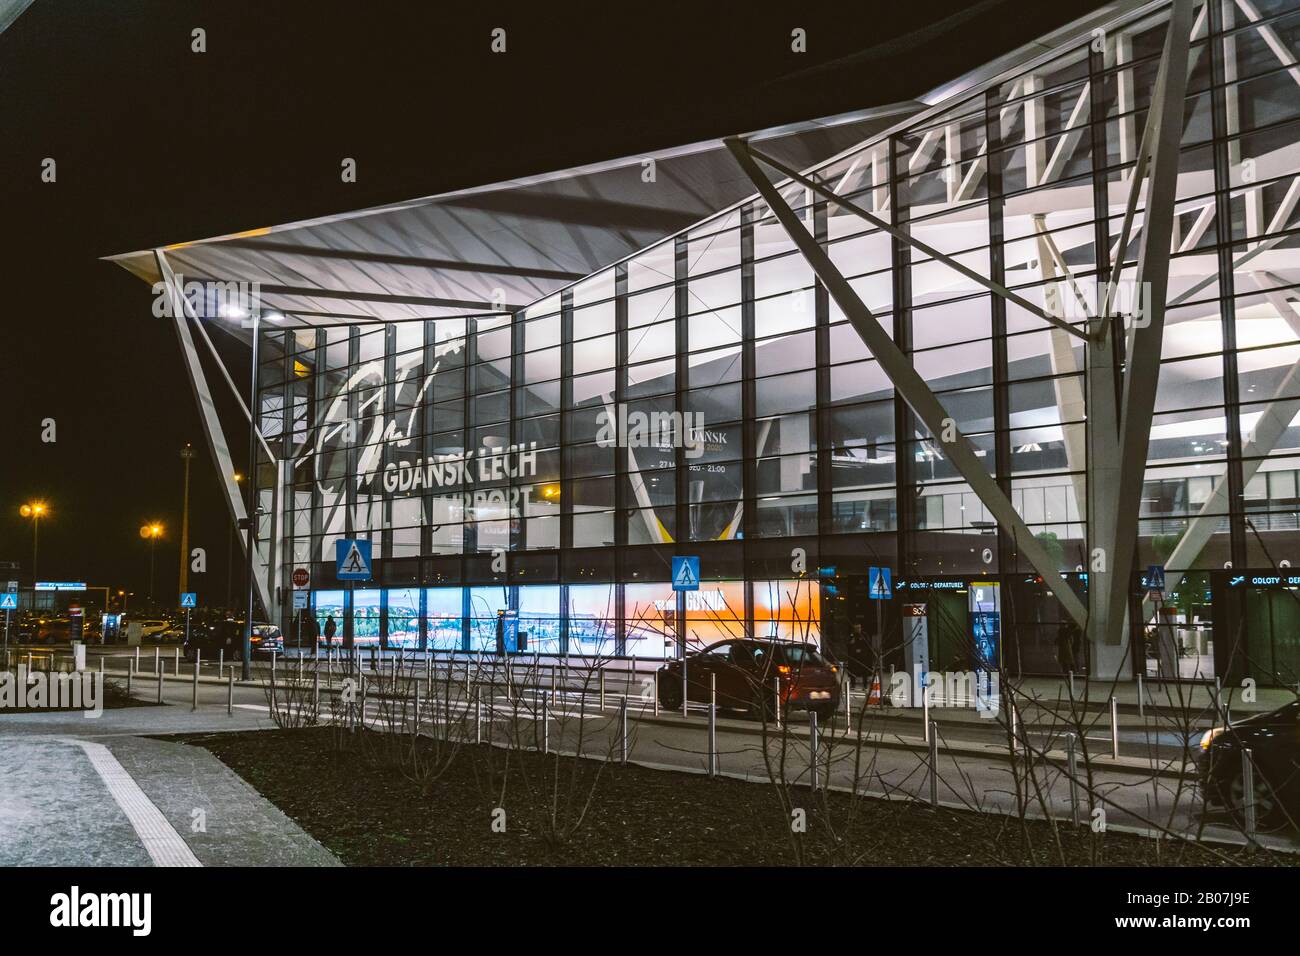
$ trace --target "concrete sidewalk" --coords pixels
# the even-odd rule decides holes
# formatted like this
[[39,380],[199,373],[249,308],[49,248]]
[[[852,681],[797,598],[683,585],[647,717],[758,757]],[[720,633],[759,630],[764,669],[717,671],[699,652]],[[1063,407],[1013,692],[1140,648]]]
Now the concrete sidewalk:
[[0,866],[92,866],[209,865],[224,866],[338,866],[337,859],[206,749],[137,735],[266,729],[273,725],[266,715],[239,708],[232,717],[212,701],[197,713],[181,706],[125,708],[105,712],[101,718],[87,719],[78,713],[18,714],[0,716]]

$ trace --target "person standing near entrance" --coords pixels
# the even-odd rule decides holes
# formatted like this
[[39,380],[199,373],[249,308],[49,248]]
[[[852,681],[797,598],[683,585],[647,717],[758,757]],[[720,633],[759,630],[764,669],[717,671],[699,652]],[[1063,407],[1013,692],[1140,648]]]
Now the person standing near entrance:
[[331,645],[337,630],[337,626],[334,616],[331,614],[327,616],[324,628],[324,636],[327,643]]
[[862,622],[854,622],[848,635],[846,665],[851,678],[865,680],[873,673],[874,664],[871,645],[863,630]]
[[1067,622],[1058,629],[1057,644],[1057,657],[1062,673],[1067,674],[1075,672],[1078,641],[1080,633],[1078,626],[1072,622]]

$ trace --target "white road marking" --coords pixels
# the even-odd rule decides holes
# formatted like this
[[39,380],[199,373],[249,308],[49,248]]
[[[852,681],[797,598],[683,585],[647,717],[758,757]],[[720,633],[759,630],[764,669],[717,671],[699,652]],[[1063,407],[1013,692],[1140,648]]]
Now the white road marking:
[[186,843],[106,746],[84,740],[70,739],[66,741],[81,747],[116,802],[127,817],[155,866],[202,866]]

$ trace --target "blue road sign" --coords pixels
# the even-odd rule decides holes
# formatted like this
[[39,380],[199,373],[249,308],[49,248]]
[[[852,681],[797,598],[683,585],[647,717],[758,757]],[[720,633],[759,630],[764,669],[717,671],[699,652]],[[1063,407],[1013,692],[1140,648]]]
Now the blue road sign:
[[17,594],[11,592],[0,595],[0,609],[7,610],[17,610]]
[[1165,567],[1162,565],[1150,565],[1147,570],[1146,579],[1147,591],[1164,593],[1166,584],[1165,575]]
[[870,566],[868,570],[868,582],[869,598],[879,600],[892,599],[891,574],[889,567],[880,567]]
[[372,578],[371,541],[359,539],[341,539],[336,542],[336,578],[342,581],[367,581]]
[[196,598],[196,593],[192,592],[185,592],[180,595],[180,607],[184,609],[197,607]]
[[699,556],[673,556],[672,561],[672,587],[674,591],[693,591],[699,589],[700,575]]

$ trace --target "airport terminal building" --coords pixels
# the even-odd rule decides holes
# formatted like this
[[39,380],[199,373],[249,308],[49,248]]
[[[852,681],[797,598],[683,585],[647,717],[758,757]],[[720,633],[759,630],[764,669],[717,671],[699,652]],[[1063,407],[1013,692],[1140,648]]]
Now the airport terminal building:
[[[923,101],[370,210],[114,258],[162,291],[190,371],[217,467],[231,473],[227,439],[214,410],[209,333],[212,284],[246,284],[260,310],[231,325],[256,344],[256,552],[259,601],[273,621],[293,620],[292,571],[307,568],[315,617],[338,621],[338,640],[414,649],[497,650],[502,617],[518,621],[519,650],[663,658],[739,635],[818,641],[837,654],[861,630],[904,666],[904,617],[926,618],[931,669],[964,669],[989,660],[1013,673],[1157,674],[1192,679],[1255,677],[1262,685],[1300,681],[1300,5],[1294,0],[1118,3],[968,77],[952,77]],[[336,541],[371,542],[373,580],[349,585],[336,579]],[[673,590],[672,557],[699,556],[700,589]],[[892,569],[893,598],[873,602],[866,587],[868,566]],[[246,516],[246,490],[225,481],[233,518]]]

